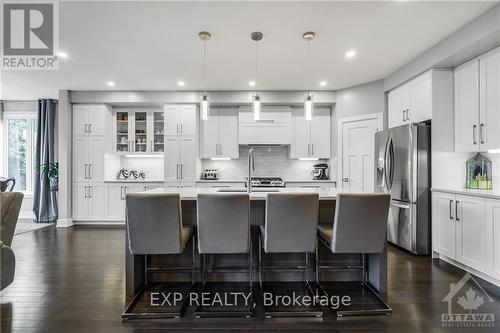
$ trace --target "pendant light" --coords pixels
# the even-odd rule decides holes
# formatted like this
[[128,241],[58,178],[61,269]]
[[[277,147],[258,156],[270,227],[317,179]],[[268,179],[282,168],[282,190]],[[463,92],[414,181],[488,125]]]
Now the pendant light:
[[203,41],[203,72],[204,80],[203,85],[204,85],[202,94],[200,96],[200,116],[202,120],[208,120],[209,113],[210,107],[209,95],[206,91],[206,43],[211,37],[211,33],[203,31],[198,34],[200,39]]
[[[263,36],[264,35],[260,32],[254,32],[251,34],[251,38],[255,43],[255,80],[257,86],[258,80],[258,42],[262,40]],[[257,121],[258,120],[260,120],[261,108],[261,100],[256,90],[254,94],[252,97],[252,105],[253,119]]]
[[[313,96],[310,90],[309,90],[306,97],[304,104],[304,115],[305,119],[309,121],[313,119],[312,118],[314,111],[314,105]],[[303,35],[303,39],[307,42],[307,60],[308,64],[307,67],[311,69],[310,62],[310,41],[314,39],[315,35],[315,33],[310,31],[309,32],[305,32]]]

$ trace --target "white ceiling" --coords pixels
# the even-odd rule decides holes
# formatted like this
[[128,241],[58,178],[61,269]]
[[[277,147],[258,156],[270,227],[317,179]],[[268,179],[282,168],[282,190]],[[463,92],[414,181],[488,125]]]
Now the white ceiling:
[[[30,99],[42,97],[56,97],[58,89],[111,90],[105,83],[111,80],[116,82],[115,90],[202,90],[202,43],[196,34],[203,29],[211,32],[213,37],[207,44],[208,90],[248,90],[248,80],[254,79],[254,45],[249,36],[252,31],[263,31],[264,38],[260,45],[258,89],[267,90],[339,89],[384,78],[421,53],[492,7],[496,2],[417,2],[404,1],[382,2],[132,2],[60,2],[60,49],[68,53],[70,58],[61,60],[59,71],[3,71],[1,79],[2,99]],[[311,42],[311,66],[307,62],[306,44],[302,39],[302,33],[309,30],[316,31],[316,39]],[[357,57],[347,60],[344,55],[348,49],[356,49]],[[328,80],[328,85],[320,88],[318,84],[320,80]],[[176,85],[179,79],[187,83],[182,89]]]

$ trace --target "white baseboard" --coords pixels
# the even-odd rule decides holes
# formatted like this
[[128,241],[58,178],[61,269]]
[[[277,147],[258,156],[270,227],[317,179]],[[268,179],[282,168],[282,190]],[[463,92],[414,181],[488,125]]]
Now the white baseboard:
[[110,220],[108,221],[104,221],[100,220],[102,221],[74,221],[74,225],[79,225],[98,226],[124,226],[126,222],[122,221],[114,221]]
[[472,274],[496,286],[500,287],[500,280],[497,279],[491,276],[467,266],[460,263],[439,253],[435,253],[438,255],[434,258],[438,258],[450,264],[460,268],[467,272]]
[[66,219],[58,219],[56,225],[57,228],[66,228],[70,227],[74,225],[73,220],[70,218]]

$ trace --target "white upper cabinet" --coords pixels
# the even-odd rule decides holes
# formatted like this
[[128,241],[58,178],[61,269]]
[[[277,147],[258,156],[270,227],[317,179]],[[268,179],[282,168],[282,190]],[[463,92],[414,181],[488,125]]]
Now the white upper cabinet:
[[164,168],[165,176],[165,182],[174,183],[193,182],[198,178],[197,171],[197,164],[198,160],[197,155],[197,137],[166,137],[165,169]]
[[497,48],[456,68],[455,73],[455,150],[458,152],[469,152],[486,151],[492,149],[500,149],[500,48]]
[[114,128],[115,134],[114,139],[115,153],[141,153],[146,154],[163,153],[164,149],[164,141],[165,123],[162,109],[152,108],[114,108]]
[[197,136],[197,109],[196,105],[164,105],[165,120],[166,124],[165,127],[165,134],[169,136]]
[[103,136],[105,132],[106,119],[106,115],[110,112],[108,106],[100,104],[98,105],[76,104],[73,107],[73,136]]
[[500,149],[500,61],[500,48],[498,48],[484,55],[479,59],[480,71],[479,75],[480,79],[479,98],[479,134],[480,132],[479,142],[481,150]]
[[388,116],[389,128],[400,126],[405,124],[421,122],[432,118],[432,95],[431,72],[429,71],[391,91],[388,96]]
[[316,107],[311,121],[307,121],[304,116],[304,112],[302,108],[293,109],[292,116],[292,141],[290,151],[290,158],[330,158],[331,126],[330,109],[328,108]]
[[287,106],[263,106],[261,110],[260,120],[253,120],[252,107],[240,107],[238,114],[238,138],[239,144],[245,145],[250,144],[291,144],[292,138],[292,124],[291,108]]
[[455,69],[454,77],[455,119],[455,150],[458,152],[469,152],[479,150],[478,132],[479,114],[479,63],[477,58],[460,66]]
[[200,156],[202,158],[239,158],[238,133],[238,113],[236,109],[232,108],[222,108],[218,109],[212,108],[208,119],[201,121],[201,128],[200,145],[201,149]]

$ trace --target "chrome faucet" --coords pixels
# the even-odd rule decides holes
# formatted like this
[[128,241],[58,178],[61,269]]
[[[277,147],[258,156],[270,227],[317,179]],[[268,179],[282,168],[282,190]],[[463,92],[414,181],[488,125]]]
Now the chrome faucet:
[[247,192],[250,193],[252,192],[252,181],[251,183],[252,175],[252,171],[255,171],[254,156],[254,152],[252,147],[249,151],[248,156],[248,169],[247,188]]

